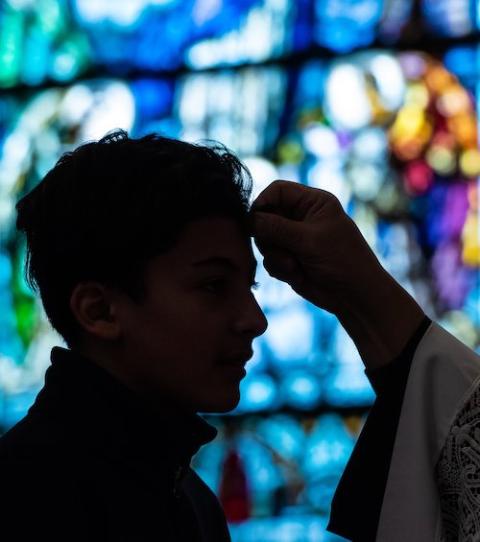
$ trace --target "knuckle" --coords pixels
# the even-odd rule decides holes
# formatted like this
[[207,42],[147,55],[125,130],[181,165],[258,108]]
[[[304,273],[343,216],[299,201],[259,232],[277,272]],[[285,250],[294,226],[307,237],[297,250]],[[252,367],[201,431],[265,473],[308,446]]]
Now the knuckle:
[[337,196],[331,193],[327,192],[327,195],[325,199],[325,204],[333,211],[337,214],[344,214],[344,210],[342,205],[340,201]]
[[313,190],[318,193],[323,201],[331,203],[333,205],[337,204],[340,205],[340,201],[335,194],[331,192],[324,189],[318,188],[311,188],[311,190]]
[[338,207],[338,208],[342,208],[341,203],[339,199],[335,194],[328,192],[328,198],[332,205],[334,205]]

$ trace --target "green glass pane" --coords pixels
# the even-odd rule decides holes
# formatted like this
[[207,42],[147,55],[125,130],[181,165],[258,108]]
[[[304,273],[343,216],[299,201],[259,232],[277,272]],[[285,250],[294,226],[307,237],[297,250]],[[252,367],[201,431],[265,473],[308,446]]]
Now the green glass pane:
[[37,322],[37,309],[35,300],[32,298],[25,297],[16,301],[15,305],[15,309],[17,328],[18,333],[24,346],[27,347],[33,339]]
[[35,294],[27,283],[25,278],[24,269],[24,265],[26,257],[26,248],[24,240],[13,256],[13,266],[12,289],[14,296],[19,296],[34,297]]
[[6,8],[5,9],[0,20],[0,87],[7,87],[16,84],[18,81],[21,64],[22,48],[22,43],[24,31],[24,22],[22,13]]
[[57,36],[65,31],[66,11],[65,3],[61,0],[37,0],[36,4],[36,10],[37,20],[42,32],[53,38]]
[[33,338],[38,318],[38,310],[34,293],[27,284],[24,274],[25,248],[24,242],[13,256],[12,292],[15,317],[15,327],[24,347],[27,348]]

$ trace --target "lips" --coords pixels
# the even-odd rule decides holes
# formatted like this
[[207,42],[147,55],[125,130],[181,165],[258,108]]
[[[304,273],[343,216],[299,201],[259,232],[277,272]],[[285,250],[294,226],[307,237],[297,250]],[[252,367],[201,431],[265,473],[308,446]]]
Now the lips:
[[238,367],[244,367],[248,360],[253,356],[253,352],[251,348],[250,349],[239,351],[231,354],[222,359],[222,364],[228,365],[232,365]]

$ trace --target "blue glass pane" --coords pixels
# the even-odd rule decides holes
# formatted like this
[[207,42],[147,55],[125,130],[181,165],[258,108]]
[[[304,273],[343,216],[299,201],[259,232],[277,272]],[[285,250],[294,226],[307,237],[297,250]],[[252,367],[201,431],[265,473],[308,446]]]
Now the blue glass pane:
[[284,404],[297,409],[307,411],[313,409],[321,404],[322,394],[321,382],[318,375],[310,371],[305,370],[301,371],[289,371],[284,377],[281,386],[281,393]]
[[159,119],[169,114],[173,103],[173,95],[174,87],[173,83],[158,79],[140,79],[132,83],[131,88],[136,103],[137,117],[143,122],[156,118]]
[[367,45],[374,41],[376,34],[376,28],[382,15],[383,1],[379,0],[316,0],[315,5],[316,24],[315,33],[315,39],[318,44],[341,53],[347,52],[359,47]]
[[379,35],[384,43],[393,43],[400,38],[412,14],[413,0],[384,0],[384,8],[379,29]]
[[[152,70],[176,68],[184,63],[196,68],[266,59],[284,52],[289,46],[287,39],[290,5],[269,5],[257,0],[225,1],[216,4],[201,1],[169,2],[155,5],[148,2],[124,3],[100,2],[96,4],[83,0],[75,0],[74,5],[74,15],[77,23],[88,36],[93,46],[96,61],[107,64],[119,74],[130,67]],[[286,30],[281,33],[273,31],[281,25]]]
[[435,33],[447,36],[462,36],[470,33],[475,30],[476,10],[477,0],[423,0],[421,4],[425,22]]
[[330,502],[338,482],[339,477],[343,471],[353,448],[354,440],[347,430],[340,416],[328,414],[319,418],[314,430],[309,436],[306,446],[306,451],[302,467],[307,484],[306,491],[307,500],[315,510],[328,513]]
[[476,44],[471,46],[461,46],[453,47],[446,52],[444,59],[445,67],[459,77],[464,85],[473,93],[475,93],[478,81],[480,69],[479,61],[480,57],[479,47]]
[[249,373],[242,382],[240,387],[241,395],[241,399],[236,411],[239,412],[250,412],[272,410],[280,405],[278,390],[278,385],[273,377],[267,374]]

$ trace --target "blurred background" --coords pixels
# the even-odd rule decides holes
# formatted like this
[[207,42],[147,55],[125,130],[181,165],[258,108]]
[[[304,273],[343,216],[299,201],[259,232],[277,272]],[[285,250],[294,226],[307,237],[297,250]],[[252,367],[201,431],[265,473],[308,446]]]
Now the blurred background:
[[[476,0],[4,0],[0,2],[0,434],[23,417],[42,385],[52,346],[64,344],[48,325],[39,300],[26,285],[23,274],[25,246],[15,231],[14,203],[34,187],[64,151],[120,127],[136,138],[152,131],[193,142],[208,138],[223,142],[243,159],[255,179],[254,197],[275,178],[288,179],[333,192],[359,227],[387,270],[413,295],[428,314],[467,345],[480,352],[480,262],[478,114],[480,59],[480,1]],[[193,459],[197,471],[219,496],[229,521],[234,542],[247,541],[315,542],[341,540],[325,532],[331,496],[374,398],[356,348],[335,317],[303,301],[285,284],[272,280],[259,265],[257,297],[270,323],[267,333],[256,340],[238,408],[228,415],[207,417],[219,430],[219,436]]]

